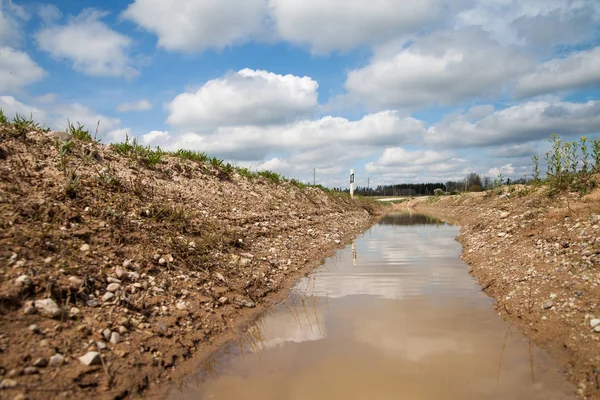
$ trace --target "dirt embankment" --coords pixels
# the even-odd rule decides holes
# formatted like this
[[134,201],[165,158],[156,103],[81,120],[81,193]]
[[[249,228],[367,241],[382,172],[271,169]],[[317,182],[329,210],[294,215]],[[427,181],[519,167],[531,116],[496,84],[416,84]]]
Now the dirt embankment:
[[543,187],[536,190],[530,187],[514,186],[508,189],[463,195],[411,200],[407,207],[437,215],[463,226],[457,240],[463,245],[462,257],[470,267],[470,271],[488,295],[496,299],[495,307],[504,318],[520,328],[526,335],[556,358],[572,381],[576,383],[578,393],[582,398],[599,399],[600,348],[600,214],[600,190],[583,197],[577,194],[565,195],[552,199],[545,195]]
[[280,181],[274,183],[262,177],[247,178],[234,171],[168,155],[152,168],[131,157],[120,156],[109,147],[75,139],[69,146],[46,133],[33,131],[23,136],[0,126],[0,366],[0,398],[122,398],[144,392],[149,387],[177,377],[179,366],[192,356],[208,355],[236,333],[255,315],[271,305],[299,277],[371,224],[382,207],[371,202],[351,201],[347,196],[328,194],[319,189]]

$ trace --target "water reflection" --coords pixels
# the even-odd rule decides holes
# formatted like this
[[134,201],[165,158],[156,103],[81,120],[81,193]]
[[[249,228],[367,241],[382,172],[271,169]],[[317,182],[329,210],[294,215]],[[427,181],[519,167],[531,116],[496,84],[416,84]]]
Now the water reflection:
[[431,225],[446,225],[446,223],[434,217],[427,215],[418,213],[410,212],[403,212],[399,213],[395,213],[389,214],[382,219],[379,223],[381,225],[404,226]]
[[456,226],[432,224],[431,219],[393,214],[329,260],[315,273],[299,282],[288,299],[258,319],[244,335],[202,366],[199,374],[188,378],[172,389],[168,397],[174,399],[255,399],[260,400],[303,399],[572,399],[573,389],[560,374],[550,359],[499,318],[490,307],[491,302],[469,276],[459,257],[460,247],[453,239],[457,232]]

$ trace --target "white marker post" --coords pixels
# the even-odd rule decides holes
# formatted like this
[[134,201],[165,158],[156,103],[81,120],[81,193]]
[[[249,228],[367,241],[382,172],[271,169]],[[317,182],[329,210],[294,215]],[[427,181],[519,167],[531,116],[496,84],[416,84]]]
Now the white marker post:
[[354,198],[354,171],[352,168],[350,171],[350,192],[351,198]]

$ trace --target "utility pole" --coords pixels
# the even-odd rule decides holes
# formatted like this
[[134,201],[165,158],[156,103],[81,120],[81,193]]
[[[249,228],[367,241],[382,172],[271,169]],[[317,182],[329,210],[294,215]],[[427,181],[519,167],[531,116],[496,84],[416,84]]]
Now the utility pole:
[[367,195],[370,195],[370,177],[368,177],[368,182],[367,191]]
[[317,185],[316,184],[316,168],[314,168],[313,171],[313,186]]

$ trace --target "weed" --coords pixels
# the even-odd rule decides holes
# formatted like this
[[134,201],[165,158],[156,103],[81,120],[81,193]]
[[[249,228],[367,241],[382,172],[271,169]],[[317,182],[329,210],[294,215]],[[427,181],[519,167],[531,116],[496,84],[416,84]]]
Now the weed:
[[9,122],[5,115],[4,114],[3,109],[0,108],[0,124],[8,124]]
[[158,164],[162,161],[162,157],[164,153],[158,146],[156,150],[152,150],[149,146],[143,146],[137,143],[137,139],[135,137],[131,142],[127,135],[124,142],[113,144],[110,145],[117,153],[128,157],[141,163],[149,167],[152,167]]
[[244,177],[249,180],[253,179],[257,176],[256,173],[253,172],[247,168],[243,167],[237,167],[237,171],[240,175],[240,176]]
[[539,157],[536,155],[535,154],[532,158],[534,164],[532,170],[533,168],[533,175],[532,175],[534,183],[539,184],[540,182],[539,163]]
[[182,159],[185,159],[198,162],[207,162],[209,159],[207,155],[203,152],[199,152],[188,150],[181,149],[176,152],[171,153],[171,155],[175,156]]
[[77,127],[69,121],[68,122],[67,132],[71,135],[73,139],[75,139],[86,142],[91,142],[92,138],[88,130],[84,129],[84,125],[77,123]]
[[222,168],[223,173],[224,173],[227,175],[231,175],[235,169],[232,164],[228,163],[222,166]]
[[270,183],[274,184],[278,184],[281,180],[281,175],[271,171],[266,170],[262,170],[257,172],[257,175],[266,178]]
[[221,168],[223,164],[223,160],[219,159],[215,157],[213,157],[208,160],[213,168],[219,169]]
[[21,137],[25,136],[29,132],[35,130],[40,130],[40,125],[33,121],[32,115],[28,118],[25,117],[17,113],[13,119],[11,125],[14,130],[16,136]]
[[114,188],[121,187],[122,183],[120,179],[109,166],[103,168],[96,177],[98,183],[103,186],[110,188]]

